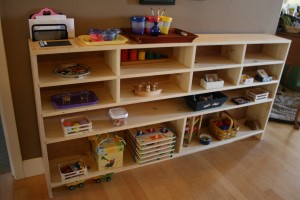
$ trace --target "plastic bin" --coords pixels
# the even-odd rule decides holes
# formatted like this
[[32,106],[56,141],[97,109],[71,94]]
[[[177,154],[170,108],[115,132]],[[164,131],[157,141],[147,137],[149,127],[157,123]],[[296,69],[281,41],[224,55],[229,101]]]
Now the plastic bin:
[[109,113],[108,111],[110,117],[112,121],[115,126],[121,126],[126,124],[126,121],[128,117],[128,113],[124,108],[118,107],[120,108],[115,108],[109,109]]
[[135,34],[142,35],[144,34],[145,24],[145,17],[141,16],[135,16],[131,17],[131,28],[133,33]]
[[162,34],[166,34],[167,35],[169,31],[170,26],[172,21],[172,18],[170,17],[164,16],[160,16],[159,19],[159,27]]

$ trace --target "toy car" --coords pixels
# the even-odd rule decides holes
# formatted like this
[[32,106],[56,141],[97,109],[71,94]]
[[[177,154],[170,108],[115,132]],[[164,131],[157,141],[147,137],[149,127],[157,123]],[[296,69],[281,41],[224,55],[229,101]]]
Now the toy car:
[[79,180],[81,181],[76,181],[65,185],[70,189],[68,190],[74,190],[76,185],[77,186],[79,186],[77,187],[82,188],[84,187],[84,184],[85,180]]
[[108,173],[110,174],[103,175],[96,177],[93,178],[96,180],[96,183],[100,183],[102,181],[110,182],[112,178],[113,173]]

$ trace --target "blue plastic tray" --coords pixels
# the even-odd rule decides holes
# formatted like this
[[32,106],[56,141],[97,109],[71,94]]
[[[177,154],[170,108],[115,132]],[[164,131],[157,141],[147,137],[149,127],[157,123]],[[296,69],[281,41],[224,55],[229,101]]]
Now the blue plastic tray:
[[93,91],[83,90],[82,91],[72,92],[70,92],[58,94],[51,96],[51,100],[54,106],[59,109],[63,109],[76,107],[89,105],[96,104],[99,100],[98,98]]

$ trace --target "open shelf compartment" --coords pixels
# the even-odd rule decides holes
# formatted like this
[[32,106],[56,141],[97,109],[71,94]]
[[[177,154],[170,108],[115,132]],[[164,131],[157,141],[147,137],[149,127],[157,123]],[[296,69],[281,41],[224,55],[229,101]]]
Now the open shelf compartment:
[[[41,55],[37,56],[38,68],[40,88],[41,87],[57,86],[60,85],[73,84],[90,82],[106,80],[110,80],[115,78],[117,74],[117,50],[111,50],[109,51],[101,51],[78,53],[55,54],[45,55]],[[81,64],[90,67],[90,74],[81,78],[68,78],[62,77],[54,73],[55,68],[66,65],[68,64]]]
[[[115,104],[117,100],[116,86],[117,84],[116,80],[111,80],[109,81],[102,81],[98,82],[72,85],[67,85],[63,87],[55,87],[41,88],[41,92],[42,112],[44,117],[56,115],[60,115],[68,113],[72,113],[87,110],[97,109],[111,106]],[[96,104],[85,106],[80,106],[71,108],[59,109],[54,106],[51,101],[51,96],[59,94],[68,93],[73,92],[84,91],[86,90],[93,91],[99,100]]]
[[235,67],[239,66],[242,62],[243,57],[245,48],[245,45],[215,45],[213,46],[197,46],[196,49],[196,53],[195,62],[194,66],[195,70],[206,70],[217,69]]
[[206,91],[210,91],[210,89],[206,89],[202,86],[200,85],[201,79],[205,80],[205,75],[210,74],[217,74],[218,78],[224,81],[224,83],[223,87],[215,88],[211,88],[216,90],[221,89],[223,89],[222,90],[226,88],[227,89],[234,86],[238,85],[238,79],[240,75],[241,71],[241,68],[236,68],[222,69],[218,70],[202,71],[194,72],[193,75],[192,88],[192,92]]
[[[253,84],[257,83],[262,83],[262,81],[256,80],[255,77],[257,70],[262,69],[270,76],[272,77],[272,80],[265,83],[279,82],[278,81],[280,80],[282,69],[282,64],[275,64],[271,65],[267,65],[257,66],[253,66],[243,67],[242,74],[245,74],[253,78],[254,78]],[[240,83],[240,85],[243,85],[241,82]],[[249,84],[250,87],[252,84]]]
[[280,44],[248,44],[246,48],[246,52],[244,61],[243,65],[245,66],[254,65],[258,65],[277,64],[283,64],[284,60],[286,56],[287,50],[289,48],[289,44],[282,44],[278,43]]
[[[175,97],[183,96],[188,93],[191,74],[189,73],[180,73],[176,74],[172,74],[156,76],[152,76],[139,78],[123,79],[120,82],[120,103],[137,103],[144,102],[152,100],[156,100]],[[157,90],[161,88],[161,93],[151,96],[153,95],[144,96],[140,96],[135,93],[139,84],[146,83],[148,82],[157,83]]]
[[[193,47],[189,46],[190,47],[172,47],[150,48],[126,49],[122,49],[121,54],[128,54],[127,58],[130,58],[131,51],[137,51],[137,60],[132,60],[128,59],[128,61],[121,61],[121,69],[120,73],[122,78],[129,78],[134,77],[149,76],[149,74],[156,75],[170,74],[189,71],[191,69],[192,65]],[[144,54],[144,60],[139,60],[139,53]],[[123,55],[121,55],[121,60],[122,58]]]
[[[249,137],[254,136],[261,137],[266,125],[266,122],[268,117],[268,113],[264,112],[264,110],[271,107],[271,102],[267,102],[262,104],[254,106],[249,106],[243,107],[233,110],[229,110],[227,111],[232,118],[236,119],[238,124],[239,130],[236,136],[231,138],[222,140],[218,140],[208,129],[208,124],[210,119],[216,118],[218,116],[218,112],[206,114],[201,117],[201,125],[199,133],[192,137],[191,141],[188,145],[184,145],[182,148],[181,154],[188,154],[199,151],[211,148],[230,143]],[[199,137],[200,134],[207,134],[211,136],[212,140],[210,144],[206,145],[200,144]],[[258,128],[254,130],[244,124],[246,120],[255,120],[258,126]]]

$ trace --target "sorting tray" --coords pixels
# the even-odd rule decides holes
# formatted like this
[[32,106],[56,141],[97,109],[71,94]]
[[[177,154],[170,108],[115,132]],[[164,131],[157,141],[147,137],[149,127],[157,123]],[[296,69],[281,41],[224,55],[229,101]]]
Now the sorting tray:
[[[154,43],[179,43],[192,42],[196,37],[197,39],[197,35],[193,34],[183,30],[176,28],[171,28],[169,29],[169,33],[166,35],[160,34],[162,35],[156,36],[152,36],[148,34],[141,35],[137,35],[131,32],[131,28],[123,28],[122,31],[122,33],[126,35],[132,40],[136,42],[141,44]],[[185,33],[187,35],[182,35],[181,33]]]
[[[198,111],[211,108],[219,107],[223,105],[228,98],[227,96],[220,92],[212,92],[214,93],[210,93],[187,96],[185,98],[186,102],[193,110]],[[199,101],[200,97],[204,97],[206,96],[210,96],[213,98],[207,100]]]
[[58,94],[51,96],[51,100],[53,104],[56,108],[62,109],[89,105],[96,104],[99,100],[98,98],[93,91],[83,90],[82,91],[72,92],[70,92]]

